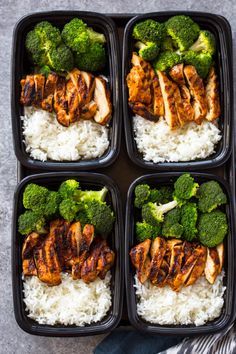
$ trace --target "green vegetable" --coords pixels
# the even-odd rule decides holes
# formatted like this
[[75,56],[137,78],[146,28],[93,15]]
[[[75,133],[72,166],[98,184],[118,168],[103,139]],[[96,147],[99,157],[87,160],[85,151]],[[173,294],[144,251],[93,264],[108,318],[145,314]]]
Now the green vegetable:
[[199,240],[204,246],[209,247],[214,247],[221,243],[226,235],[228,230],[227,219],[226,214],[218,210],[216,210],[209,213],[200,215],[198,226],[199,235],[198,233]]
[[132,34],[134,38],[143,42],[161,42],[165,34],[165,28],[164,24],[158,22],[151,19],[146,20],[138,23],[134,26],[133,30],[133,34]]
[[142,207],[142,219],[153,226],[159,226],[159,223],[164,221],[164,213],[166,213],[177,206],[178,203],[176,201],[172,201],[168,203],[163,205],[158,205],[155,203],[150,202],[146,204]]
[[145,44],[140,41],[138,41],[137,43],[136,41],[135,47],[139,49],[139,50],[138,54],[145,60],[149,61],[154,60],[157,56],[159,52],[160,49],[157,43],[151,42],[146,42]]
[[81,19],[75,18],[65,25],[62,31],[61,35],[63,40],[67,46],[75,52],[79,54],[84,53],[88,50],[90,43],[90,38],[87,29],[87,24],[82,21]]
[[18,221],[18,230],[22,235],[26,235],[34,231],[40,233],[46,233],[45,226],[45,220],[43,216],[39,213],[35,211],[28,210],[19,216]]
[[208,182],[202,183],[197,193],[198,201],[198,207],[201,212],[205,213],[210,212],[217,208],[219,206],[227,203],[227,198],[221,187],[218,182],[214,181],[210,181]]
[[65,44],[62,44],[56,48],[52,48],[48,53],[48,60],[49,66],[53,68],[54,70],[58,72],[65,71],[69,71],[73,68],[74,64],[74,59],[73,55],[71,51]]
[[33,183],[31,183],[26,186],[26,187],[23,194],[23,204],[26,209],[30,209],[34,210],[38,209],[41,205],[44,205],[49,192],[47,188],[37,185]]
[[179,205],[183,204],[187,200],[188,200],[196,195],[198,187],[199,187],[198,183],[195,183],[194,178],[189,175],[191,174],[186,173],[184,174],[183,174],[178,178],[174,184],[174,198],[178,203]]
[[147,239],[153,239],[159,235],[161,234],[161,226],[153,226],[149,224],[144,221],[145,222],[137,222],[136,225],[136,236],[139,242],[145,241]]
[[43,215],[47,218],[52,218],[52,217],[57,215],[59,211],[59,206],[61,201],[61,197],[59,193],[54,191],[50,191],[48,195],[46,200],[46,204],[43,206],[44,210],[43,211]]
[[175,43],[170,36],[166,36],[163,40],[161,44],[161,51],[164,52],[172,52],[176,50],[176,46]]
[[98,234],[105,235],[110,233],[112,229],[115,219],[114,214],[110,207],[105,202],[95,201],[97,200],[88,201],[85,205],[86,214],[88,218],[90,224],[94,225],[95,229],[95,230]]
[[192,241],[196,236],[197,232],[197,228],[196,227],[198,215],[197,209],[197,205],[194,203],[189,202],[181,207],[181,216],[180,223],[183,227],[183,238],[188,241]]
[[47,78],[48,76],[51,72],[52,71],[50,67],[46,65],[44,65],[44,66],[40,68],[39,73],[42,74]]
[[75,190],[76,192],[78,188],[79,190],[79,182],[73,179],[69,179],[61,183],[60,187],[59,187],[58,191],[62,199],[72,198],[75,194]]
[[155,60],[153,64],[155,71],[165,71],[171,68],[175,65],[183,61],[180,55],[174,52],[167,51],[162,53],[158,56],[157,60]]
[[74,199],[78,201],[85,202],[85,203],[92,200],[102,201],[106,201],[105,200],[108,190],[106,187],[103,187],[102,189],[98,191],[88,190],[83,191],[81,190],[76,191],[74,195]]
[[188,51],[183,54],[183,60],[185,64],[193,65],[196,69],[198,73],[202,78],[206,78],[212,65],[212,58],[210,54],[206,53],[197,53],[191,50]]
[[93,71],[91,72],[97,71],[103,69],[106,63],[106,55],[105,50],[102,45],[98,43],[93,43],[95,44],[90,45],[86,52],[87,53],[79,54],[75,53],[75,63],[78,68],[82,70],[89,71]]
[[210,32],[206,30],[202,30],[204,31],[201,31],[197,40],[190,48],[190,50],[197,52],[201,52],[211,54],[209,55],[214,55],[216,48],[215,39],[214,35]]
[[161,204],[165,204],[173,200],[173,188],[170,186],[163,186],[158,190],[159,194],[159,199],[157,200],[154,201]]
[[59,206],[59,210],[61,217],[68,221],[73,221],[76,217],[77,212],[79,211],[79,207],[78,205],[73,199],[70,198],[62,200],[62,201]]
[[137,185],[134,192],[135,196],[134,204],[136,208],[141,208],[149,199],[151,190],[149,186],[150,185],[144,184],[139,184],[141,185]]
[[179,238],[182,236],[184,229],[182,225],[180,223],[181,213],[180,208],[175,208],[167,213],[165,216],[162,229],[162,235],[166,237],[172,237]]
[[165,25],[167,33],[174,41],[177,45],[180,51],[184,51],[188,49],[194,42],[198,37],[199,35],[200,29],[199,27],[190,17],[182,15],[177,15],[179,16],[174,16],[172,17],[167,21]]
[[93,28],[88,27],[87,30],[87,32],[89,36],[91,42],[93,43],[97,43],[104,44],[106,43],[106,39],[104,35],[105,34],[99,33],[97,32],[92,29]]

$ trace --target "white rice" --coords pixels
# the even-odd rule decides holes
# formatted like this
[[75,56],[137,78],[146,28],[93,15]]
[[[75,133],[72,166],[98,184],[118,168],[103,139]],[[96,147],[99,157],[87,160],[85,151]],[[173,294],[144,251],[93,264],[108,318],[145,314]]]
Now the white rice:
[[133,119],[133,126],[137,148],[143,155],[144,160],[148,161],[152,161],[155,163],[162,162],[166,162],[189,161],[199,159],[203,159],[215,152],[215,146],[221,139],[221,133],[216,124],[204,120],[200,126],[193,122],[188,123],[183,127],[175,130],[171,130],[165,120],[162,117],[157,123],[149,121],[140,116],[136,115]]
[[108,136],[109,132],[109,128],[105,126],[102,126],[91,120],[83,120],[73,123],[69,127],[65,127],[59,124],[54,113],[50,113],[46,111],[38,109],[39,110],[30,108],[25,109],[25,114],[22,118],[23,124],[23,129],[24,141],[27,151],[33,159],[44,161],[49,159],[59,161],[74,161],[82,159],[90,159],[97,158],[103,155],[109,146],[109,140]]
[[62,273],[62,282],[60,285],[51,287],[42,282],[35,276],[25,277],[23,284],[24,300],[29,317],[35,320],[40,324],[44,324],[53,325],[58,324],[82,326],[102,320],[107,313],[111,306],[111,294],[110,285],[111,275],[109,271],[103,281],[99,277],[93,282],[89,284],[85,284],[82,280],[73,280],[70,274]]
[[226,287],[223,286],[223,274],[221,273],[217,278],[213,285],[209,284],[205,277],[199,278],[196,283],[191,286],[183,288],[180,292],[175,292],[168,286],[161,288],[153,286],[149,281],[142,285],[139,281],[135,274],[135,282],[136,294],[138,298],[137,309],[138,315],[148,322],[163,325],[183,325],[194,324],[197,326],[201,325],[220,316],[222,308],[224,303],[223,296]]

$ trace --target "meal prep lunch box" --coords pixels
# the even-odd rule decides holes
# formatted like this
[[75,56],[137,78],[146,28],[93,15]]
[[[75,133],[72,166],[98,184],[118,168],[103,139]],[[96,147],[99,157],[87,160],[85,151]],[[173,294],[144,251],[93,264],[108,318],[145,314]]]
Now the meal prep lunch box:
[[[168,12],[158,12],[139,15],[131,19],[126,26],[125,31],[123,45],[123,66],[122,70],[123,106],[126,142],[128,154],[131,160],[142,168],[164,171],[173,170],[200,170],[219,166],[226,162],[230,155],[232,148],[232,139],[233,131],[232,127],[233,115],[233,82],[232,59],[232,35],[230,26],[228,22],[224,17],[212,14],[197,12],[173,11]],[[132,117],[134,115],[128,105],[128,91],[126,78],[131,68],[131,57],[134,50],[134,41],[132,37],[133,28],[135,24],[143,20],[151,18],[158,21],[163,22],[175,15],[185,15],[189,16],[200,25],[202,29],[210,30],[215,35],[217,48],[215,57],[216,65],[219,81],[219,87],[221,107],[222,112],[219,121],[219,128],[222,133],[222,138],[216,147],[214,154],[205,159],[185,162],[171,162],[155,163],[151,161],[145,161],[142,155],[138,150],[134,138],[134,134],[132,126]]]
[[[124,238],[122,210],[119,191],[115,183],[109,177],[99,174],[83,172],[58,172],[56,173],[49,173],[34,175],[25,178],[19,183],[15,192],[14,201],[14,208],[12,228],[12,278],[14,309],[15,317],[18,324],[23,330],[31,334],[47,336],[82,336],[99,334],[108,332],[115,328],[118,324],[122,315],[123,297],[123,248]],[[18,225],[17,221],[19,216],[24,210],[22,202],[23,191],[28,183],[35,183],[52,189],[57,189],[62,181],[70,178],[77,179],[83,188],[90,188],[99,190],[105,185],[108,190],[108,202],[113,208],[116,218],[112,234],[108,238],[108,244],[115,253],[115,264],[111,270],[112,277],[111,281],[112,303],[110,310],[102,321],[82,327],[58,325],[42,325],[27,317],[27,313],[23,299],[22,265],[21,254],[24,237],[17,232]]]
[[161,185],[168,185],[173,184],[177,177],[181,176],[182,172],[175,172],[173,173],[159,173],[145,175],[135,180],[131,185],[128,192],[126,214],[125,245],[125,274],[128,314],[129,319],[132,325],[141,331],[152,334],[175,335],[182,335],[186,336],[191,335],[209,334],[221,331],[231,324],[235,317],[235,251],[236,247],[235,232],[235,197],[231,192],[227,182],[221,178],[213,174],[197,173],[190,173],[199,184],[209,180],[215,180],[219,182],[227,196],[228,200],[226,207],[226,211],[228,222],[229,231],[224,241],[225,251],[224,267],[225,275],[223,282],[226,289],[224,296],[224,305],[220,317],[201,326],[187,325],[160,325],[147,322],[137,315],[137,299],[135,294],[134,281],[135,271],[131,263],[129,254],[130,250],[135,244],[135,223],[137,215],[137,211],[134,207],[134,190],[137,185],[143,183],[148,183],[152,188]]
[[[13,37],[12,60],[12,78],[11,93],[12,124],[14,148],[17,159],[25,166],[32,169],[59,170],[85,170],[94,169],[107,166],[114,162],[119,152],[120,146],[121,124],[121,109],[120,80],[119,76],[120,70],[120,64],[119,45],[116,27],[112,19],[104,15],[91,12],[69,11],[51,11],[32,14],[22,18],[15,26]],[[22,131],[22,123],[21,118],[24,108],[20,103],[21,86],[20,81],[24,75],[29,73],[31,65],[27,57],[25,46],[25,38],[27,33],[39,22],[44,20],[48,21],[62,29],[63,25],[76,17],[79,17],[96,30],[104,34],[106,38],[107,57],[108,57],[106,68],[101,73],[109,79],[109,85],[111,92],[111,99],[113,107],[113,112],[109,130],[109,148],[102,157],[96,159],[73,161],[54,161],[50,160],[43,162],[38,160],[34,160],[26,151]]]

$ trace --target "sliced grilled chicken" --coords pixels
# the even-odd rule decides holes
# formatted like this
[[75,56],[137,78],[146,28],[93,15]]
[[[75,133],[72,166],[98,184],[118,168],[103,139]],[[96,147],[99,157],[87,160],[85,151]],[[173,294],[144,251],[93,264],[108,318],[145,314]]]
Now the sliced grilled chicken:
[[81,71],[81,74],[86,84],[86,93],[85,104],[88,104],[92,99],[95,87],[95,77],[91,74],[84,71]]
[[216,247],[217,249],[219,260],[219,266],[218,273],[220,274],[222,270],[223,266],[224,258],[224,246],[222,242],[221,244],[220,244]]
[[180,64],[178,64],[172,67],[169,72],[170,77],[180,86],[185,85],[184,69],[184,64],[182,63]]
[[160,117],[160,116],[164,116],[165,113],[164,108],[164,103],[162,95],[160,86],[159,81],[157,76],[155,76],[152,82],[153,90],[153,109],[154,115]]
[[44,95],[45,77],[44,75],[40,74],[36,74],[35,76],[34,74],[35,89],[35,93],[34,106],[39,107],[41,108],[42,104],[42,102]]
[[64,270],[68,268],[68,264],[72,258],[72,254],[70,241],[67,237],[70,225],[70,223],[62,219],[56,219],[50,223],[50,231],[51,237],[55,246],[55,247],[62,270]]
[[207,256],[205,268],[205,274],[206,278],[210,284],[212,284],[214,283],[216,278],[219,273],[220,267],[220,261],[218,253],[216,248],[208,248],[207,251]]
[[183,101],[181,96],[180,91],[177,85],[176,85],[174,93],[175,104],[179,121],[180,125],[182,126],[188,121],[188,117],[186,116],[186,112],[184,108]]
[[94,101],[90,101],[90,102],[82,107],[81,108],[81,118],[87,120],[88,120],[92,119],[95,115],[98,107],[96,103]]
[[176,286],[175,281],[175,280],[180,272],[182,263],[182,260],[184,255],[183,248],[183,244],[181,243],[177,244],[175,244],[171,249],[170,265],[169,269],[169,273],[167,277],[167,282],[171,287],[171,288],[175,289]]
[[77,92],[79,106],[82,106],[88,102],[86,102],[87,96],[87,86],[84,77],[84,75],[82,75],[81,71],[75,68],[71,71],[68,74]]
[[22,89],[21,93],[21,97],[20,101],[22,105],[28,106],[32,105],[34,103],[35,95],[35,86],[34,75],[27,75],[25,79],[21,80],[21,85]]
[[70,116],[67,112],[68,110],[68,106],[66,98],[66,83],[64,78],[63,77],[59,77],[57,81],[56,90],[55,88],[54,97],[54,109],[57,115],[57,119],[59,123],[65,126],[69,126],[70,124]]
[[210,70],[207,80],[206,91],[206,96],[208,108],[208,112],[207,113],[206,118],[208,121],[212,121],[220,117],[221,112],[220,105],[219,90],[219,86],[217,77],[214,66]]
[[165,254],[166,250],[166,242],[163,238],[159,237],[156,237],[152,243],[150,251],[151,257],[151,264],[149,278],[150,280],[153,284],[158,285],[158,281],[162,281],[158,277]]
[[23,274],[26,276],[37,276],[37,270],[35,265],[34,258],[32,257],[28,259],[24,259],[22,265],[23,270]]
[[89,257],[86,259],[81,268],[81,278],[85,283],[89,283],[95,280],[99,273],[99,271],[97,268],[98,260],[101,254],[101,252],[104,246],[106,246],[106,242],[105,240],[101,240],[97,240],[92,244],[91,251]]
[[151,239],[148,239],[143,242],[137,245],[131,249],[130,253],[131,261],[133,265],[137,270],[137,275],[140,282],[143,283],[147,280],[149,276],[151,263],[150,258],[148,255],[151,243]]
[[94,119],[96,122],[102,125],[106,125],[111,117],[112,113],[112,106],[110,98],[110,93],[107,87],[107,83],[104,79],[100,77],[96,77],[95,79],[94,100],[97,105],[97,110]]
[[167,122],[171,129],[177,128],[179,125],[179,121],[178,114],[175,103],[175,96],[176,84],[171,81],[164,72],[158,71],[157,72],[160,84],[162,94],[164,102],[165,112],[165,118]]
[[57,79],[58,81],[58,76],[57,74],[52,72],[52,73],[49,74],[46,81],[44,91],[44,98],[42,102],[42,109],[51,112],[53,111],[53,105],[54,93],[56,89]]
[[66,82],[66,97],[68,108],[69,115],[70,117],[70,122],[68,123],[72,123],[78,120],[79,120],[80,116],[80,106],[79,108],[80,102],[80,96],[76,87],[72,81],[71,79]]
[[101,278],[99,279],[104,279],[107,273],[113,265],[114,264],[115,256],[114,252],[113,252],[107,245],[102,248],[101,253],[98,259],[97,266],[98,276]]
[[194,284],[199,277],[203,274],[205,267],[206,260],[207,254],[207,248],[203,246],[199,246],[199,255],[195,264],[185,285],[186,286],[188,286]]
[[136,103],[130,102],[129,101],[129,105],[133,112],[138,115],[141,116],[146,119],[150,121],[158,121],[159,117],[155,114],[154,113],[153,109],[151,106],[147,106],[140,102],[134,102]]
[[182,100],[185,113],[185,116],[187,121],[191,121],[194,120],[194,111],[193,107],[191,103],[191,97],[189,89],[184,85],[183,85],[179,87],[180,91],[180,93]]
[[184,73],[190,89],[190,92],[193,98],[194,119],[197,124],[201,124],[202,120],[206,117],[207,111],[207,103],[206,94],[204,86],[203,81],[196,71],[195,67],[191,65],[188,65],[184,67]]
[[38,245],[41,239],[39,234],[35,232],[33,232],[29,234],[24,241],[22,249],[22,259],[28,259],[32,257],[33,256],[33,252],[34,248]]

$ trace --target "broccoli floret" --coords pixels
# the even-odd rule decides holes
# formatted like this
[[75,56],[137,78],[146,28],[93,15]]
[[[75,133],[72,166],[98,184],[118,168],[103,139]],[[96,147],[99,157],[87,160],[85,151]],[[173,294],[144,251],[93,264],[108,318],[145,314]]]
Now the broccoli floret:
[[136,236],[138,241],[141,242],[145,241],[147,239],[153,239],[159,235],[161,234],[161,226],[153,226],[145,222],[137,222],[136,225]]
[[26,235],[34,231],[40,233],[46,233],[45,226],[45,220],[43,216],[37,212],[35,211],[30,211],[28,210],[19,216],[18,221],[18,230],[22,235]]
[[227,203],[227,198],[221,187],[217,181],[211,181],[200,184],[200,187],[197,192],[198,202],[198,207],[201,212],[205,213],[210,212],[217,208],[219,206]]
[[197,207],[198,206],[194,203],[190,203],[190,202],[182,206],[181,211],[181,217],[180,222],[183,227],[183,238],[187,240],[187,241],[191,241],[196,237],[197,231],[196,225],[198,216]]
[[174,184],[174,199],[179,202],[178,203],[179,205],[183,204],[187,200],[195,196],[197,192],[198,187],[199,187],[198,183],[195,182],[193,177],[189,176],[191,175],[187,173],[186,174],[182,174],[176,181]]
[[170,36],[166,36],[163,40],[161,44],[161,51],[164,52],[172,52],[176,50],[176,46],[173,40]]
[[209,213],[200,215],[198,226],[198,228],[199,234],[198,234],[200,242],[205,246],[208,247],[214,247],[221,243],[226,235],[228,230],[227,218],[225,214],[226,213],[224,213],[218,210],[216,210]]
[[93,28],[88,27],[87,30],[87,32],[89,36],[91,42],[93,43],[97,43],[104,44],[106,43],[106,39],[104,35],[105,34],[99,33],[97,32],[92,29]]
[[48,65],[44,65],[44,66],[40,68],[39,73],[42,74],[47,78],[49,74],[50,74],[52,70],[51,69]]
[[54,70],[58,72],[63,71],[69,71],[73,68],[74,64],[74,59],[73,55],[71,51],[66,45],[62,44],[56,48],[52,48],[48,53],[48,58],[49,66],[53,68]]
[[161,204],[165,204],[173,200],[173,188],[170,186],[163,186],[158,190],[159,194],[159,198],[156,202]]
[[115,218],[114,214],[110,207],[105,202],[95,201],[97,200],[94,200],[87,202],[85,206],[87,217],[90,224],[94,225],[95,229],[95,230],[98,234],[105,235],[110,233],[112,229]]
[[59,187],[58,191],[62,199],[66,199],[71,198],[75,195],[75,192],[78,188],[79,190],[79,182],[73,179],[69,179],[61,183],[60,187]]
[[48,195],[46,201],[46,205],[45,203],[43,214],[46,218],[50,218],[58,214],[59,210],[59,206],[61,202],[61,197],[59,193],[54,191],[50,191]]
[[65,220],[69,221],[73,221],[76,217],[77,214],[79,210],[79,206],[78,205],[73,199],[69,198],[67,199],[62,200],[59,206],[59,210],[60,214]]
[[174,52],[167,51],[162,53],[158,56],[157,60],[154,61],[154,67],[155,71],[165,71],[171,68],[175,65],[181,62],[182,60],[180,55]]
[[181,213],[180,208],[175,208],[167,213],[165,216],[162,229],[162,235],[166,237],[172,237],[179,238],[182,236],[184,229],[182,225],[180,223]]
[[145,60],[149,61],[154,60],[157,56],[159,52],[159,47],[156,43],[152,42],[146,42],[145,44],[140,41],[138,41],[137,43],[136,41],[135,47],[139,49],[139,56],[140,56]]
[[183,60],[185,64],[193,65],[196,69],[198,73],[203,79],[206,78],[212,65],[212,58],[210,54],[206,53],[198,53],[188,50],[183,56]]
[[75,63],[78,68],[82,70],[95,72],[94,71],[102,70],[104,68],[106,61],[106,55],[105,50],[101,44],[97,43],[92,43],[89,47],[86,52],[87,53],[79,54],[75,53]]
[[88,50],[90,43],[90,38],[87,29],[87,24],[82,21],[81,19],[75,18],[65,25],[63,29],[61,34],[62,38],[67,46],[77,53],[79,54],[84,53]]
[[133,34],[132,34],[134,38],[143,42],[161,42],[165,34],[165,28],[164,24],[158,22],[151,19],[146,20],[136,24],[133,29]]
[[177,206],[179,204],[175,201],[172,201],[168,203],[163,205],[158,205],[155,203],[150,202],[146,204],[142,207],[142,219],[153,226],[159,226],[159,223],[164,221],[164,213],[166,213]]
[[30,209],[34,210],[38,209],[41,205],[44,205],[49,192],[47,188],[43,187],[33,183],[31,183],[26,186],[26,187],[23,194],[23,204],[26,209]]
[[178,16],[171,17],[165,24],[167,33],[175,42],[177,44],[180,51],[184,51],[188,49],[194,42],[198,37],[199,35],[200,29],[199,27],[190,17],[182,15],[178,15]]
[[214,35],[210,32],[206,30],[202,31],[200,31],[200,34],[197,40],[190,48],[190,50],[197,52],[201,52],[211,54],[209,55],[214,55],[216,48],[215,39]]
[[75,192],[74,197],[74,199],[78,201],[85,202],[85,203],[92,200],[102,201],[106,201],[105,200],[108,190],[106,187],[103,187],[102,189],[98,191],[88,190],[82,191],[80,190]]
[[134,204],[136,208],[140,208],[148,201],[150,196],[150,192],[151,190],[149,185],[145,184],[139,184],[141,185],[137,185],[134,192],[135,196]]

